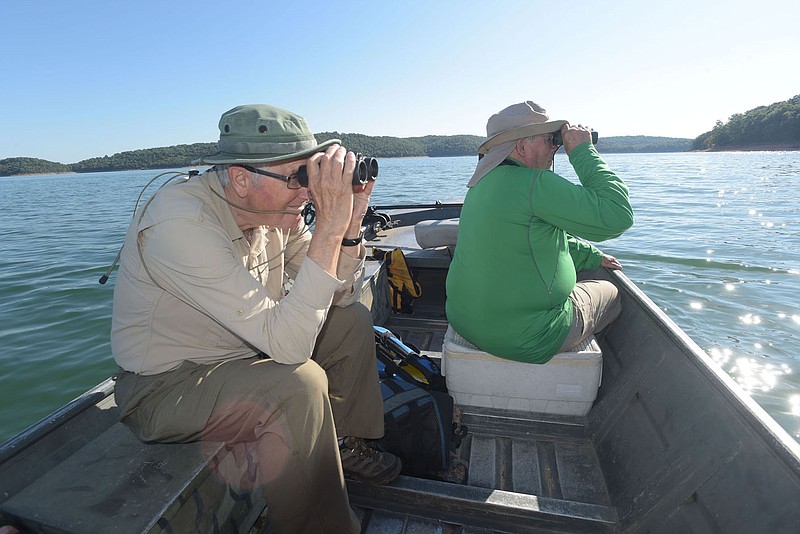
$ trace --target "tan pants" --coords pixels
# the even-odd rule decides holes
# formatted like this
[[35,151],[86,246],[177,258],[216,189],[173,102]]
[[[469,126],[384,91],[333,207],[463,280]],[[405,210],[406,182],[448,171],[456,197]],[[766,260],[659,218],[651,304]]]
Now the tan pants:
[[202,365],[186,362],[175,370],[152,376],[141,376],[123,372],[118,374],[115,393],[122,419],[142,441],[181,442],[202,440],[223,441],[234,447],[234,453],[243,457],[254,457],[256,472],[242,473],[240,483],[246,483],[245,478],[263,487],[274,531],[278,533],[331,532],[339,533],[360,532],[360,524],[350,508],[342,471],[336,435],[375,438],[383,436],[383,408],[377,373],[371,314],[363,305],[355,304],[346,308],[333,307],[318,338],[312,361],[297,365],[282,365],[268,359],[231,360],[212,365]]
[[592,334],[599,332],[620,315],[622,307],[617,288],[610,282],[602,280],[586,280],[577,283],[570,296],[573,306],[573,318],[571,328],[558,352],[566,351],[578,345]]

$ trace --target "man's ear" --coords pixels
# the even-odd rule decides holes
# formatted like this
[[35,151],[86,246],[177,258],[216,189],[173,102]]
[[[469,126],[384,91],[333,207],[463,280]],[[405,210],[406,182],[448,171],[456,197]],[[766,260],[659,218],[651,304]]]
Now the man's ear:
[[526,138],[522,138],[517,140],[515,146],[515,150],[522,156],[524,156],[526,151],[525,142]]
[[242,198],[246,197],[252,186],[251,174],[242,167],[235,165],[233,165],[228,168],[230,188],[238,198]]

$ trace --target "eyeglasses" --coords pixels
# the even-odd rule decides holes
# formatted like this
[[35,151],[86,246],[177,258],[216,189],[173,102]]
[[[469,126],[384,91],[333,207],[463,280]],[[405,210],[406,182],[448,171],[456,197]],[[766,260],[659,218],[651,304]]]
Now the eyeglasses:
[[537,138],[541,138],[546,144],[551,145],[559,145],[555,135],[553,134],[548,135],[538,134],[527,138],[534,143]]
[[280,180],[286,183],[288,189],[293,190],[300,189],[303,185],[298,178],[297,174],[288,175],[290,176],[270,172],[265,170],[256,168],[248,165],[238,165],[250,172],[266,176]]

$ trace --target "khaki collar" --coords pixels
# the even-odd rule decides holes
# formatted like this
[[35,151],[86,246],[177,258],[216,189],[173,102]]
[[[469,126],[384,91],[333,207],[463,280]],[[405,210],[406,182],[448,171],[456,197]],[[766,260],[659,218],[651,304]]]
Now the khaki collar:
[[225,193],[216,171],[210,170],[199,176],[201,184],[218,194],[212,193],[208,195],[209,199],[209,205],[222,224],[223,230],[230,236],[232,241],[245,238],[234,217],[229,204],[223,200]]

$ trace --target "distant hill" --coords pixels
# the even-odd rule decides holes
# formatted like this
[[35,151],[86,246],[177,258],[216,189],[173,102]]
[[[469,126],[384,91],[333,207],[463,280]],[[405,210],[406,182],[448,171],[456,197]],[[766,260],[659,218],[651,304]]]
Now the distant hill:
[[354,151],[376,157],[444,157],[473,155],[477,154],[477,148],[483,140],[481,136],[465,135],[439,136],[433,135],[418,137],[401,138],[386,136],[369,136],[361,134],[354,134],[334,132],[325,132],[314,135],[320,141],[336,138],[341,139],[344,146]]
[[[0,160],[0,176],[14,176],[12,175],[100,172],[127,170],[190,168],[192,161],[216,152],[216,142],[135,150],[83,160],[76,163],[66,164],[33,158],[11,158]],[[442,157],[475,155],[483,137],[470,135],[430,136],[404,138],[333,132],[315,134],[319,142],[334,138],[341,139],[344,145],[351,150],[376,157]],[[611,137],[603,138],[602,131],[597,147],[600,152],[608,153],[633,152],[675,152],[691,150],[692,139],[638,136]]]
[[113,155],[87,159],[71,165],[75,172],[101,172],[121,170],[160,169],[178,168],[190,166],[192,161],[215,152],[217,148],[217,143],[197,143],[189,145],[180,145],[122,152]]
[[71,166],[59,163],[35,158],[21,157],[17,157],[0,160],[0,176],[8,176],[28,174],[53,174],[74,172]]
[[597,148],[600,153],[652,153],[689,151],[692,147],[692,140],[687,138],[654,137],[646,136],[620,136],[603,138],[601,135],[598,140]]
[[757,107],[746,112],[732,115],[726,124],[719,120],[712,130],[697,137],[693,143],[693,149],[700,150],[795,149],[800,149],[800,94],[788,100],[774,103],[770,105]]

